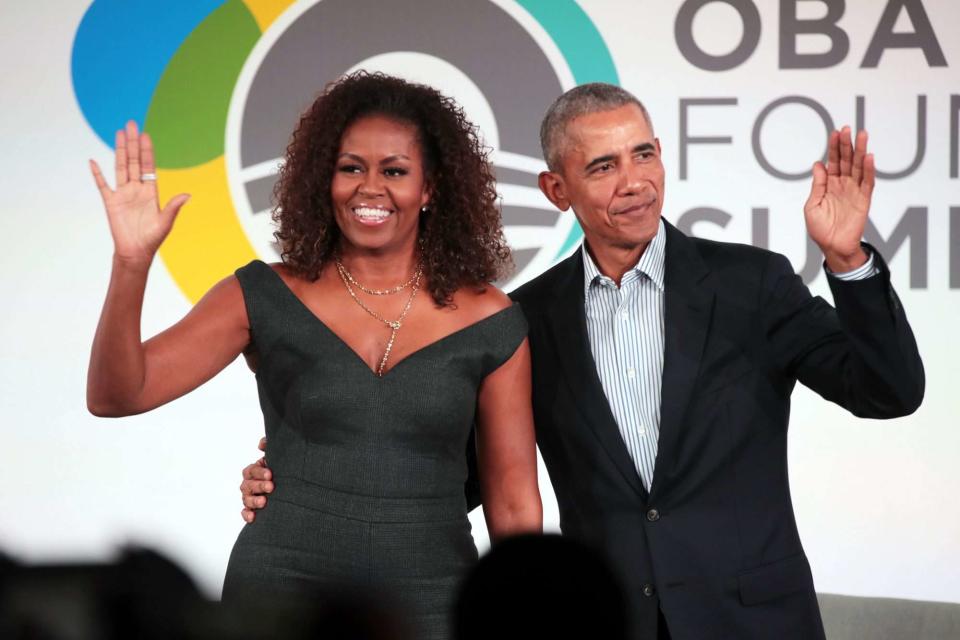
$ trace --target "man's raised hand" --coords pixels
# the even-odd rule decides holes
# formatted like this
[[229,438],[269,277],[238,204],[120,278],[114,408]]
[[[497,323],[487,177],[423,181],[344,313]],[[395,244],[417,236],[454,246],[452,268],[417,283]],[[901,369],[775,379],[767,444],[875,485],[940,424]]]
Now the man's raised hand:
[[813,168],[813,181],[810,194],[804,208],[805,219],[808,232],[824,254],[828,268],[835,273],[851,271],[864,264],[868,258],[860,244],[867,219],[876,178],[876,172],[873,155],[867,152],[867,131],[858,132],[854,146],[851,140],[851,128],[846,126],[840,131],[832,131],[828,143],[828,163],[816,162]]

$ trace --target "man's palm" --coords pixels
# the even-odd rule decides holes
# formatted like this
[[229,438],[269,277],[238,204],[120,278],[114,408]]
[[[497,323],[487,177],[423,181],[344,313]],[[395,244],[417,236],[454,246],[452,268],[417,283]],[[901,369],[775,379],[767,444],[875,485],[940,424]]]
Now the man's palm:
[[808,233],[826,255],[850,256],[858,252],[869,211],[876,173],[873,156],[867,153],[867,133],[861,130],[856,137],[856,147],[852,146],[849,127],[845,127],[842,132],[834,131],[830,136],[828,144],[828,165],[818,162],[813,167],[813,182],[810,195],[804,207],[805,218]]

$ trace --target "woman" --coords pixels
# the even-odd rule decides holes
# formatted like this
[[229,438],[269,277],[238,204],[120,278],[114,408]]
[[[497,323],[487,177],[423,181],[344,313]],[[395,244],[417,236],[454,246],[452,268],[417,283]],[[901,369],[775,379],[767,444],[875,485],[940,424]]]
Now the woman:
[[459,577],[476,558],[463,495],[466,441],[475,419],[485,519],[493,539],[542,528],[530,396],[530,359],[523,314],[491,285],[510,256],[501,229],[492,174],[474,130],[455,103],[432,89],[382,75],[358,73],[332,84],[300,118],[277,185],[276,234],[284,262],[270,266],[256,260],[217,284],[180,322],[142,344],[138,326],[148,267],[188,195],[177,195],[161,210],[158,206],[151,141],[131,123],[116,138],[116,189],[111,191],[95,162],[90,164],[106,208],[115,246],[111,282],[94,342],[88,380],[88,408],[98,416],[130,415],[153,409],[198,387],[243,352],[256,376],[269,444],[266,456],[279,482],[269,507],[241,531],[228,564],[223,599],[295,594],[311,587],[343,585],[381,591],[403,600],[422,637],[446,637],[448,612]]

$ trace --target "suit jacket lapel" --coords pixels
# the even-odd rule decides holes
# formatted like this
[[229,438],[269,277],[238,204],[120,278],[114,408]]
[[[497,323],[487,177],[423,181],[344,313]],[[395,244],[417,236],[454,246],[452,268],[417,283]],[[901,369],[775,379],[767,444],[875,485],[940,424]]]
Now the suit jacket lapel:
[[558,279],[555,291],[556,296],[549,318],[548,324],[565,378],[582,415],[615,465],[628,483],[645,498],[646,493],[612,414],[600,381],[589,343],[586,324],[583,280],[584,276],[582,257],[579,251],[566,260],[568,267]]
[[657,455],[650,500],[656,500],[665,483],[669,484],[673,465],[675,461],[684,417],[698,374],[713,309],[714,293],[710,283],[710,273],[691,240],[665,221],[666,232],[665,297],[665,324],[664,363],[661,394],[661,420]]

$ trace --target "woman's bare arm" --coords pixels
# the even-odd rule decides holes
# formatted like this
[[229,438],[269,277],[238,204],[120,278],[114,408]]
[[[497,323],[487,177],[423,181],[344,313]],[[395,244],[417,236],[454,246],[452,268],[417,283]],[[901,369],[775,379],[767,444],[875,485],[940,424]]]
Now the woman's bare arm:
[[182,320],[144,343],[140,339],[140,315],[145,277],[123,271],[119,273],[115,266],[110,288],[94,341],[88,374],[87,407],[94,415],[114,417],[142,413],[166,403],[198,387],[232,362],[249,343],[249,331],[241,289],[235,276],[230,276],[213,287]]
[[141,312],[148,271],[158,248],[169,232],[179,210],[188,199],[186,194],[175,195],[161,211],[158,203],[156,181],[150,178],[155,170],[152,145],[148,135],[138,133],[133,122],[116,135],[116,189],[109,188],[97,164],[91,161],[91,169],[103,199],[114,243],[114,253],[110,284],[94,340],[88,373],[87,402],[89,410],[96,415],[116,416],[140,413],[165,403],[195,388],[221,370],[241,353],[249,341],[248,322],[239,283],[232,276],[220,282],[178,323],[145,343],[140,339]]
[[531,402],[531,361],[528,341],[525,339],[510,359],[485,378],[479,392],[477,418],[477,441],[479,473],[484,513],[490,538],[494,542],[507,536],[522,533],[542,533],[542,507],[537,478],[536,442]]

